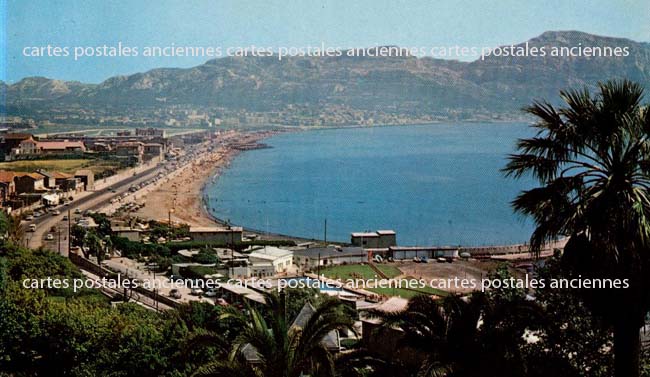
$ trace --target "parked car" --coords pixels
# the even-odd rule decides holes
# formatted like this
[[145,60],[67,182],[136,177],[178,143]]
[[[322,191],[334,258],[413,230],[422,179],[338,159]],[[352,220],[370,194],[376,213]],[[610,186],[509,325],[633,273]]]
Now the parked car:
[[204,291],[198,288],[192,288],[190,294],[192,295],[199,296],[203,295]]
[[31,215],[27,215],[25,218],[26,221],[31,221],[35,218]]
[[178,289],[172,289],[169,294],[169,296],[176,299],[180,299],[182,296],[182,295]]
[[81,214],[81,210],[78,208],[76,208],[74,212],[76,214]]
[[68,221],[68,216],[66,215],[64,215],[62,219],[62,221]]
[[54,238],[53,234],[49,233],[47,234],[45,239],[49,241],[54,240]]
[[205,292],[205,296],[208,297],[213,297],[217,296],[218,293],[216,289],[209,289]]
[[36,224],[30,224],[28,230],[30,232],[35,232],[36,228]]
[[60,210],[56,209],[58,210],[54,210],[53,213],[52,211],[53,215],[59,215],[61,214]]

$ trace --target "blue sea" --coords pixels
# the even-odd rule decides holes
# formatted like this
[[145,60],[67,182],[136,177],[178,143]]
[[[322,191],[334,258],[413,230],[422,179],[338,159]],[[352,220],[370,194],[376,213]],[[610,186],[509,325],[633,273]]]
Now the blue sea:
[[214,216],[256,230],[323,240],[326,219],[328,240],[349,241],[351,232],[384,229],[396,230],[399,245],[460,245],[475,246],[527,242],[533,228],[532,221],[512,212],[510,203],[522,189],[533,187],[534,182],[528,179],[518,180],[504,177],[500,170],[506,163],[507,154],[515,152],[516,139],[533,135],[533,130],[525,124],[444,124],[321,130],[281,134],[263,141],[273,148],[248,151],[240,154],[215,182],[205,188],[207,204]]

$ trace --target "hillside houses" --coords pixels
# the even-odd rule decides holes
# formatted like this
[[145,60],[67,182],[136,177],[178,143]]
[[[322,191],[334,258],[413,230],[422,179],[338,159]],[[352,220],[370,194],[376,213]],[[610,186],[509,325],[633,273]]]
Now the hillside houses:
[[119,132],[115,135],[86,135],[73,133],[64,135],[53,135],[45,137],[38,137],[28,133],[0,133],[0,154],[5,161],[48,158],[61,158],[65,156],[82,156],[86,154],[103,154],[108,157],[113,157],[117,159],[125,159],[134,163],[140,163],[152,160],[161,161],[168,150],[171,143],[164,130],[152,129],[137,130],[134,136],[130,131]]
[[48,206],[58,204],[60,199],[68,197],[76,193],[86,190],[88,186],[87,183],[93,184],[93,179],[89,177],[89,171],[80,171],[74,174],[70,174],[58,172],[41,171],[33,172],[19,172],[0,170],[0,206],[5,208],[14,209],[23,207],[38,203]]
[[29,137],[21,140],[14,146],[9,148],[9,155],[5,154],[5,160],[15,160],[25,158],[32,158],[47,155],[67,155],[82,154],[86,151],[86,147],[82,142],[76,141],[36,141],[31,134]]

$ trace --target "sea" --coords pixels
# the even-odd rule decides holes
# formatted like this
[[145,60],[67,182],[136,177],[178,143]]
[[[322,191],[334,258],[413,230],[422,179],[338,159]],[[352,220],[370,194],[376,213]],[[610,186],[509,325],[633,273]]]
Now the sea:
[[505,177],[501,170],[507,162],[507,154],[514,153],[517,139],[532,136],[535,131],[525,123],[451,123],[423,125],[327,129],[279,134],[263,141],[271,148],[246,151],[236,157],[230,166],[204,188],[204,201],[209,211],[217,218],[258,231],[321,240],[347,242],[352,232],[390,229],[396,231],[398,244],[408,246],[467,246],[498,245],[527,242],[534,228],[533,221],[513,212],[511,202],[522,190],[533,188],[535,183],[529,176],[518,180]]

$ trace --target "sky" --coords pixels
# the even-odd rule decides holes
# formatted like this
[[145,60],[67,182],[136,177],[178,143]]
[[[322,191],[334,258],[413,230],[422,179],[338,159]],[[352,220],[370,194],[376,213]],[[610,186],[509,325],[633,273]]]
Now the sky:
[[626,38],[646,42],[650,42],[650,0],[392,0],[335,0],[319,1],[297,0],[244,1],[158,0],[0,0],[0,80],[14,83],[27,76],[42,76],[59,79],[98,83],[112,76],[130,74],[160,67],[189,67],[201,64],[210,58],[142,57],[81,58],[76,61],[70,57],[42,57],[24,56],[24,48],[45,46],[92,47],[122,43],[127,46],[206,46],[222,47],[254,45],[260,47],[326,45],[346,48],[384,45],[415,46],[496,46],[522,42],[549,30],[578,30],[595,34]]

